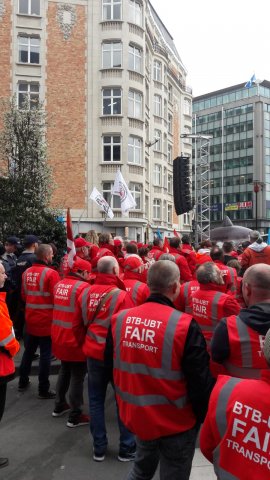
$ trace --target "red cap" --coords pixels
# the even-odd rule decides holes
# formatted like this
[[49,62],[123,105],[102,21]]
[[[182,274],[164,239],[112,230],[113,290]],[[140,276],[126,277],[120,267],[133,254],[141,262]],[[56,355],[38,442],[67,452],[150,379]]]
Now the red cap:
[[144,265],[142,260],[139,256],[131,255],[124,260],[123,264],[123,268],[129,270],[135,270]]
[[81,237],[79,237],[74,240],[75,248],[80,248],[85,246],[89,246],[88,242],[83,238]]
[[72,272],[75,273],[79,270],[83,271],[87,271],[87,272],[91,273],[91,266],[90,262],[89,262],[78,257],[77,257],[71,269]]
[[117,239],[114,240],[114,245],[117,246],[121,246],[122,244],[121,240]]

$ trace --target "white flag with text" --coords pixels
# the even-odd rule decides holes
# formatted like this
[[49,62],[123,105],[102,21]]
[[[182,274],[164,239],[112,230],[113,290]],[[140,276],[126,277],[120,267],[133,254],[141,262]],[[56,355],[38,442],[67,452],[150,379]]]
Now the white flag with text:
[[121,209],[123,213],[124,213],[133,208],[136,207],[136,202],[128,188],[120,170],[119,168],[117,171],[115,180],[113,188],[113,194],[116,194],[120,196],[121,205]]
[[111,208],[107,202],[98,190],[94,187],[92,192],[89,197],[91,199],[103,209],[106,215],[107,216],[112,219],[114,216],[113,212]]

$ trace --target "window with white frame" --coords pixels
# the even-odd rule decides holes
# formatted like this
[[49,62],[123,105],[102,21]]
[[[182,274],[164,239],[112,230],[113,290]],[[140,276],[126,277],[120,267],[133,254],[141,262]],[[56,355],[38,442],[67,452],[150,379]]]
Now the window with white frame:
[[168,143],[167,153],[168,163],[169,164],[171,165],[173,161],[172,158],[172,145]]
[[154,164],[153,175],[153,184],[157,186],[161,186],[161,176],[162,168],[160,164]]
[[172,224],[173,216],[173,206],[170,204],[168,204],[167,209],[167,222],[171,224]]
[[104,88],[102,92],[103,102],[103,115],[120,115],[121,113],[122,93],[120,88]]
[[[191,132],[191,128],[188,126],[184,126],[184,133],[188,135],[189,135],[193,132]],[[187,143],[192,143],[192,139],[187,137],[185,139],[186,144]]]
[[129,56],[128,61],[129,69],[140,73],[142,72],[142,49],[134,45],[130,44],[129,47]]
[[168,117],[168,129],[169,133],[172,133],[173,123],[173,118],[171,114],[169,112]]
[[130,183],[129,185],[129,189],[136,203],[135,209],[140,210],[141,210],[141,206],[142,190],[142,185],[138,183]]
[[162,65],[160,61],[154,60],[153,67],[153,78],[156,82],[157,81],[161,82],[162,78]]
[[103,42],[102,47],[102,68],[120,68],[122,65],[122,43],[119,41],[113,41],[109,42]]
[[162,217],[165,222],[167,221],[167,202],[165,199],[163,202],[163,217]]
[[166,190],[168,187],[168,172],[166,167],[164,167],[163,185]]
[[154,98],[154,115],[161,117],[162,115],[162,97],[160,95],[156,95],[155,93]]
[[140,165],[142,164],[142,139],[138,137],[130,135],[128,139],[128,162],[133,164]]
[[31,15],[40,15],[40,0],[19,0],[19,12],[20,14]]
[[142,26],[143,15],[142,2],[137,0],[129,0],[129,20],[130,22],[140,26]]
[[19,35],[18,38],[18,61],[22,63],[37,64],[41,63],[40,62],[40,38],[38,37],[34,37],[26,35]]
[[129,90],[128,99],[128,115],[132,117],[141,119],[142,117],[142,95],[141,93],[134,90]]
[[156,198],[154,198],[153,201],[153,219],[157,219],[160,220],[161,218],[161,200]]
[[167,112],[168,114],[167,109],[167,102],[164,98],[164,118],[167,118]]
[[186,114],[190,116],[192,115],[192,107],[191,100],[187,98],[185,98],[184,101],[184,114]]
[[157,129],[155,129],[154,133],[154,137],[156,141],[157,140],[155,144],[154,145],[154,149],[155,151],[159,151],[160,153],[161,149],[161,131]]
[[168,174],[168,193],[171,194],[173,193],[173,176],[170,174]]
[[104,21],[115,20],[121,20],[121,16],[122,0],[102,0],[103,14],[103,19]]
[[190,213],[184,213],[183,217],[183,221],[184,225],[190,225],[190,220],[191,218]]
[[115,195],[112,193],[113,191],[114,182],[104,182],[102,186],[103,197],[111,207],[112,208],[121,208],[120,196],[119,195]]
[[103,138],[103,161],[106,162],[119,162],[121,159],[121,136],[119,135],[104,135]]
[[173,89],[171,84],[169,82],[168,84],[168,98],[169,102],[172,102],[173,98]]
[[19,109],[22,109],[26,107],[26,102],[29,102],[30,109],[32,109],[36,107],[39,101],[39,84],[37,83],[22,82],[18,83],[18,105]]

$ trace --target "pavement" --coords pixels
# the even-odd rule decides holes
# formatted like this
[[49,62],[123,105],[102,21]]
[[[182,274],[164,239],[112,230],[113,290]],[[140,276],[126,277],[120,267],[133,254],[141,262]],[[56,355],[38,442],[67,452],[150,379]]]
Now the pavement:
[[[51,415],[54,405],[54,400],[41,400],[37,398],[37,380],[38,362],[34,361],[32,371],[31,384],[28,390],[22,393],[17,391],[18,377],[8,384],[6,409],[0,427],[0,456],[8,456],[10,465],[0,470],[0,480],[118,480],[125,479],[131,467],[130,463],[122,463],[117,460],[118,448],[118,431],[117,427],[114,396],[111,387],[109,387],[106,402],[106,420],[109,442],[108,450],[105,461],[101,463],[94,462],[92,458],[92,443],[88,426],[84,426],[71,429],[66,426],[67,416],[55,418]],[[202,456],[198,447],[196,448],[190,480],[216,480],[212,465]],[[51,387],[54,388],[57,380],[57,371],[61,362],[56,361],[52,363]],[[87,390],[85,384],[85,413],[88,413]],[[19,365],[21,353],[16,360],[16,367]],[[154,480],[160,477],[157,471]]]

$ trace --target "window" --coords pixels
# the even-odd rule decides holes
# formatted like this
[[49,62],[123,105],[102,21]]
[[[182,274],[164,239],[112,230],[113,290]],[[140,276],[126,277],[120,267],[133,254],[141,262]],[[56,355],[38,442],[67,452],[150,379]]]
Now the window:
[[161,186],[161,174],[162,170],[161,165],[157,164],[154,164],[153,177],[153,181],[154,185],[159,186]]
[[103,183],[103,187],[102,189],[104,198],[111,207],[112,208],[121,208],[120,197],[119,195],[114,195],[112,194],[114,183],[112,182],[105,182],[107,183]]
[[168,144],[168,148],[167,152],[168,158],[168,164],[170,164],[171,165],[173,160],[172,159],[172,145],[170,144]]
[[184,213],[183,220],[184,225],[190,225],[190,213]]
[[142,163],[142,139],[139,138],[134,136],[129,136],[128,143],[128,161],[129,163],[133,163],[137,165],[141,165]]
[[168,175],[168,193],[171,194],[173,193],[173,176],[169,174]]
[[161,131],[156,129],[155,129],[154,133],[154,137],[157,141],[154,146],[155,151],[161,151]]
[[161,82],[162,76],[162,66],[160,61],[155,60],[153,66],[153,78],[156,82],[157,81]]
[[171,114],[168,114],[168,129],[169,133],[172,133],[172,130],[173,118]]
[[186,98],[184,100],[184,114],[191,116],[192,114],[191,100],[190,100]]
[[118,41],[114,41],[116,42],[104,42],[102,45],[102,68],[120,68],[122,65],[122,43]]
[[34,109],[37,104],[39,100],[39,84],[35,83],[30,83],[22,82],[18,84],[18,105],[19,109],[21,109],[25,107],[24,103],[28,100],[30,105],[30,109]]
[[109,20],[121,20],[121,0],[103,0],[102,4],[103,6],[103,19],[104,21]]
[[156,219],[160,219],[161,217],[161,200],[156,198],[153,201],[153,218]]
[[142,26],[142,18],[143,20],[142,11],[142,3],[139,1],[133,0],[129,0],[129,21],[140,26]]
[[121,89],[119,88],[106,88],[104,89],[103,90],[103,115],[120,115],[121,113]]
[[173,98],[173,94],[172,85],[170,84],[168,84],[168,98],[169,102],[172,102]]
[[138,47],[133,45],[129,45],[129,69],[137,72],[141,73],[142,69],[142,50]]
[[19,12],[20,14],[33,15],[40,15],[40,0],[19,0]]
[[168,172],[166,167],[164,167],[163,183],[163,186],[166,190],[168,187]]
[[171,204],[168,204],[167,215],[167,222],[171,224],[172,224],[173,208]]
[[161,117],[162,115],[162,99],[160,95],[154,95],[154,115]]
[[128,115],[132,117],[138,118],[142,118],[142,94],[133,90],[129,90],[128,103]]
[[141,208],[141,203],[142,189],[142,185],[137,183],[130,183],[129,188],[130,191],[136,203],[135,209],[140,210]]
[[116,162],[121,160],[121,139],[120,135],[107,135],[103,137],[103,161],[106,162]]
[[19,35],[18,40],[19,57],[18,60],[19,62],[24,63],[39,64],[40,62],[40,38],[38,37],[32,37],[25,35]]

